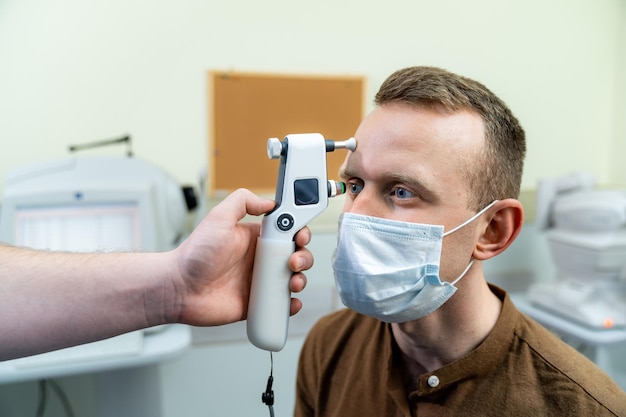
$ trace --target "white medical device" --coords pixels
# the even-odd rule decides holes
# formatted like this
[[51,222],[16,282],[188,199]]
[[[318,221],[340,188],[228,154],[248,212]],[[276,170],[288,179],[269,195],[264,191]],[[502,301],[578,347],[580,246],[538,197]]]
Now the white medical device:
[[158,251],[172,249],[182,237],[187,220],[188,205],[180,185],[166,171],[138,158],[98,156],[94,157],[74,157],[21,167],[10,171],[5,179],[0,220],[0,240],[15,245],[43,249],[78,251],[113,250],[131,250]]
[[296,233],[305,226],[328,206],[328,198],[345,193],[345,184],[327,180],[326,152],[342,149],[356,150],[356,142],[354,138],[339,142],[328,140],[318,133],[288,135],[282,142],[276,138],[270,138],[267,143],[267,152],[270,159],[280,159],[279,171],[275,197],[276,207],[263,218],[260,236],[257,241],[255,259],[247,317],[247,334],[250,341],[256,346],[265,350],[277,352],[283,348],[287,338],[291,293],[289,289],[289,281],[292,273],[287,264],[289,256],[294,252],[295,246],[293,239]]
[[626,327],[626,190],[597,190],[593,177],[583,173],[575,173],[561,178],[545,179],[539,182],[537,192],[537,226],[539,230],[545,230],[552,257],[557,270],[557,279],[533,284],[528,291],[528,298],[533,304],[590,328],[609,328]]

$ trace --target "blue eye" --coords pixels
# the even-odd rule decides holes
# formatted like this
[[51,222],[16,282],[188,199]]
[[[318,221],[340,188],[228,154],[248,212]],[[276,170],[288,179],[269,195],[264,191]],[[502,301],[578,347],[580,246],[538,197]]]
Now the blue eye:
[[406,199],[410,198],[415,197],[415,194],[404,188],[397,188],[393,190],[393,192],[394,196],[400,199]]
[[353,182],[349,182],[348,185],[349,192],[352,194],[358,194],[363,188],[363,186],[361,184]]

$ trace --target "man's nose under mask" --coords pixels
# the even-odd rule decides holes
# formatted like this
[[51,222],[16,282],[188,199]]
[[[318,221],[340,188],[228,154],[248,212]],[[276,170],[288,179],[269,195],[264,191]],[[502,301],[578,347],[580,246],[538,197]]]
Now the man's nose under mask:
[[442,282],[439,275],[443,237],[452,233],[472,222],[496,203],[494,201],[465,222],[444,234],[444,226],[397,221],[350,213],[344,213],[340,218],[338,244],[332,259],[336,285],[343,303],[348,307],[362,314],[376,318],[384,322],[393,323],[405,322],[418,319],[430,314],[442,306],[457,290],[455,284],[467,273],[473,262],[469,263],[464,271],[452,282]]

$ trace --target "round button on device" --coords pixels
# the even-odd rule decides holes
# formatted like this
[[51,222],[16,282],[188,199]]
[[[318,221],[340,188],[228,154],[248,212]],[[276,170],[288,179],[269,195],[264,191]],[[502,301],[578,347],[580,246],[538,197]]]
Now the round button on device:
[[277,226],[280,230],[284,231],[288,231],[289,230],[293,227],[294,223],[294,217],[287,213],[283,213],[285,214],[280,215],[277,220]]

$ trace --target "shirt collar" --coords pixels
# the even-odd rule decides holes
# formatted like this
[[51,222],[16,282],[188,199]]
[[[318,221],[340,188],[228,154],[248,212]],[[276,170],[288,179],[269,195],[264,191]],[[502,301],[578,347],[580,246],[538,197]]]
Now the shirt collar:
[[[412,395],[426,395],[462,380],[487,374],[499,363],[503,361],[511,348],[514,338],[514,332],[516,316],[516,309],[507,293],[496,286],[489,284],[491,290],[502,302],[502,308],[495,326],[484,341],[470,353],[460,359],[446,365],[435,371],[422,375],[418,383],[418,388]],[[398,401],[402,395],[406,402],[406,386],[403,382],[405,378],[399,351],[391,334],[391,327],[387,324],[387,330],[385,336],[387,365],[386,370],[386,384],[393,398]]]

